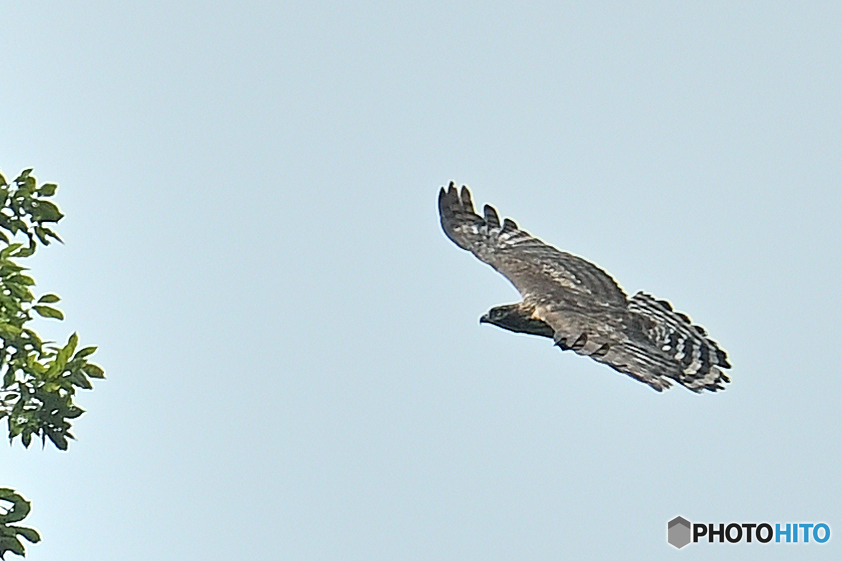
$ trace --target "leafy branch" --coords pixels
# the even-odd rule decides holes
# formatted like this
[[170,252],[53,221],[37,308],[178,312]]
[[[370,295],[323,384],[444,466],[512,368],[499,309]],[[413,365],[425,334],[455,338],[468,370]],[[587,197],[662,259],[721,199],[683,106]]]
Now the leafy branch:
[[[92,389],[91,379],[104,378],[103,369],[87,360],[97,349],[91,346],[78,349],[78,336],[74,332],[63,346],[42,339],[28,324],[37,316],[60,320],[64,318],[63,313],[54,306],[61,298],[49,292],[36,299],[32,291],[35,281],[18,262],[34,254],[39,243],[45,246],[61,238],[48,226],[61,220],[63,215],[55,204],[48,199],[56,193],[57,185],[49,183],[39,186],[29,170],[25,170],[10,184],[0,173],[0,297],[0,373],[2,377],[0,388],[0,421],[7,420],[10,445],[17,437],[27,449],[33,438],[40,438],[43,447],[48,439],[59,450],[66,450],[72,438],[71,421],[85,412],[73,402],[77,389]],[[0,516],[0,560],[7,551],[24,555],[23,544],[15,537],[19,535],[34,543],[40,539],[34,530],[8,525],[22,519],[29,512],[29,503],[9,489],[0,489],[0,501],[13,502],[13,508]],[[14,242],[17,235],[26,237],[27,243]]]
[[3,559],[6,552],[11,552],[21,556],[25,556],[25,549],[19,537],[23,537],[31,543],[37,543],[41,539],[39,534],[35,529],[13,525],[12,523],[21,521],[27,516],[30,510],[30,503],[11,489],[5,488],[0,488],[0,503],[12,503],[9,508],[0,507],[4,512],[0,513],[0,559]]

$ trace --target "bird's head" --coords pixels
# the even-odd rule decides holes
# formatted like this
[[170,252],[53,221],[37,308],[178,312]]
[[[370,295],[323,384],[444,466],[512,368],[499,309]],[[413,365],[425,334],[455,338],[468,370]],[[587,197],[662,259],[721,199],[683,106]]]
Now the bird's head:
[[484,315],[479,319],[480,323],[488,323],[510,331],[548,337],[553,337],[553,331],[551,327],[542,321],[531,317],[531,312],[524,310],[521,304],[509,304],[492,308]]
[[514,313],[516,313],[515,309],[518,305],[505,305],[492,308],[480,318],[480,323],[488,323],[505,328],[505,324],[511,319]]

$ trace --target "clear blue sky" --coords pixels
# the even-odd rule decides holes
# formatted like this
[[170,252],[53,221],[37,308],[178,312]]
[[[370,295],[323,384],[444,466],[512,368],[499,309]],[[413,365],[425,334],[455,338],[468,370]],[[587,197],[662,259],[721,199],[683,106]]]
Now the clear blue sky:
[[[842,137],[842,4],[834,2],[351,3],[347,2],[5,2],[0,10],[0,69],[2,73],[0,168],[8,178],[31,166],[40,180],[58,182],[64,244],[41,252],[32,263],[39,290],[62,294],[67,321],[40,324],[55,339],[77,330],[110,376],[79,399],[85,409],[69,453],[16,446],[0,450],[0,486],[12,486],[34,502],[29,520],[44,536],[27,560],[391,559],[695,559],[737,554],[741,559],[840,559],[842,375],[839,364]],[[730,353],[733,382],[724,393],[696,395],[677,387],[662,395],[597,363],[554,349],[550,342],[477,324],[488,307],[518,299],[508,282],[443,237],[436,212],[437,189],[452,179],[471,186],[477,203],[489,202],[527,230],[562,249],[585,256],[611,272],[629,293],[645,289],[686,312]],[[678,513],[695,522],[827,522],[835,533],[825,546],[692,545],[678,553],[664,542],[666,522]]]

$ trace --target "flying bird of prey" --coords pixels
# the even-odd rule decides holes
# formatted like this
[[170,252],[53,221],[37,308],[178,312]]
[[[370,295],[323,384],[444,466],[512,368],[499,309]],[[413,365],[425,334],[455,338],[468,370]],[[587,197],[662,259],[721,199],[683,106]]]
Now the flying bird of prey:
[[725,352],[684,314],[673,310],[669,303],[640,291],[630,298],[606,272],[588,261],[550,246],[522,230],[509,217],[502,221],[493,207],[485,204],[482,217],[475,212],[469,190],[464,185],[460,192],[452,181],[447,189],[441,188],[439,195],[439,209],[442,227],[448,238],[505,276],[521,294],[522,302],[493,307],[479,320],[511,331],[551,338],[563,350],[570,350],[605,364],[660,391],[671,386],[672,380],[695,392],[722,390],[729,379],[722,369],[731,368]]

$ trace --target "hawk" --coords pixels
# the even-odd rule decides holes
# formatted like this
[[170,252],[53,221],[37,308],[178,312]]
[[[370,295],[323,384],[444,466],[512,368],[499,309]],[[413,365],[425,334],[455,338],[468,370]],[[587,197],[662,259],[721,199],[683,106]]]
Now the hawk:
[[501,221],[494,207],[485,204],[482,216],[475,212],[468,187],[463,186],[460,191],[452,181],[447,189],[441,188],[439,195],[439,209],[442,228],[448,238],[506,277],[522,295],[522,302],[493,307],[480,318],[480,323],[489,323],[510,331],[551,338],[558,347],[589,357],[650,386],[660,392],[675,382],[695,392],[721,390],[730,380],[723,370],[730,368],[726,353],[684,314],[673,310],[669,303],[642,292],[628,298],[612,277],[591,262],[546,244],[522,230],[509,217]]

